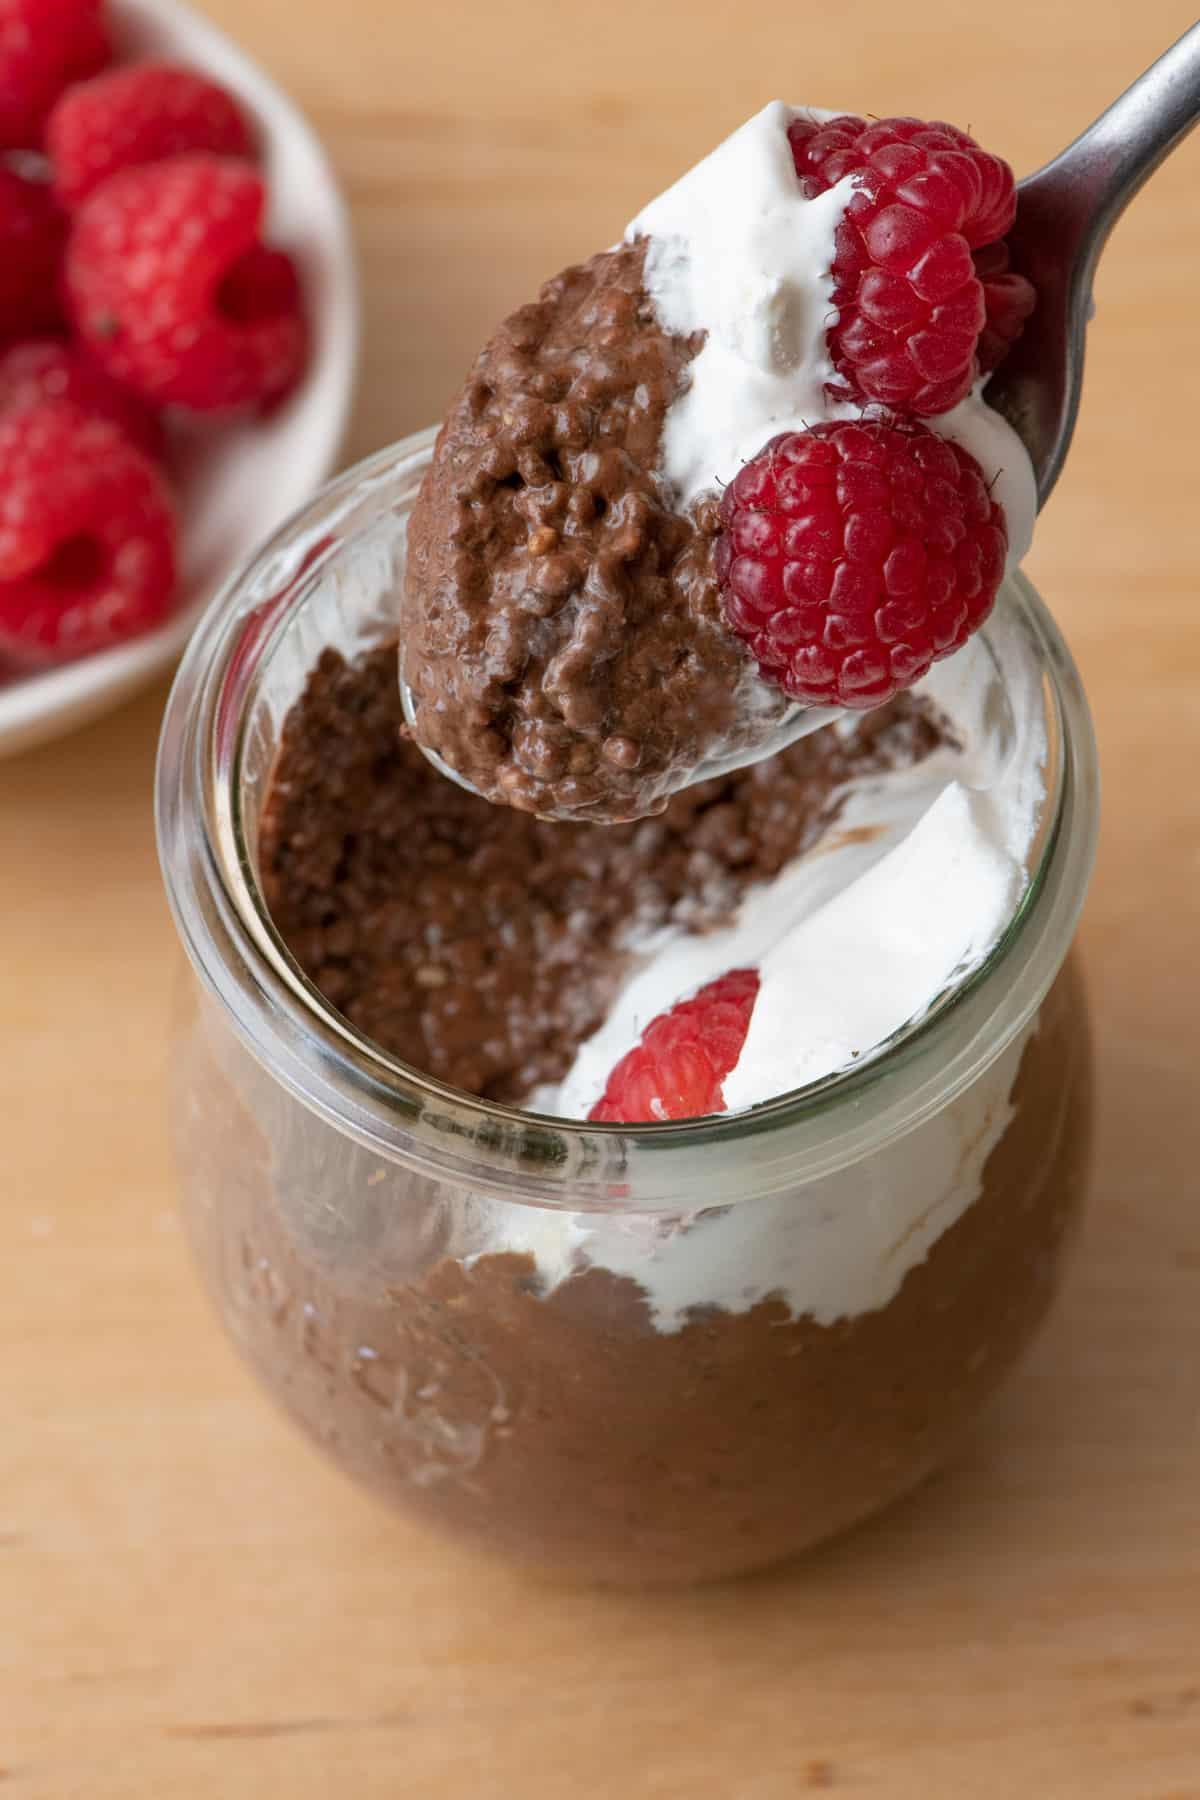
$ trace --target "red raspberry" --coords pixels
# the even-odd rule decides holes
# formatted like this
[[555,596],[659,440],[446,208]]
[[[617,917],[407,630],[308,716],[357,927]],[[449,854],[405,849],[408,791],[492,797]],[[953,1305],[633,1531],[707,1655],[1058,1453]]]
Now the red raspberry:
[[43,400],[67,401],[83,413],[104,418],[119,427],[146,455],[160,459],[166,446],[163,427],[153,410],[134,394],[116,384],[78,345],[47,338],[18,343],[0,354],[0,411],[26,407]]
[[686,1119],[724,1111],[723,1083],[742,1053],[760,983],[757,971],[739,968],[703,986],[694,997],[678,1003],[648,1024],[639,1044],[622,1057],[609,1076],[603,1097],[591,1108],[588,1119],[598,1122],[650,1122]]
[[1036,307],[1036,296],[1031,282],[1011,271],[1009,247],[1003,241],[975,252],[973,260],[984,291],[986,322],[976,351],[980,372],[986,374],[997,368],[1022,332],[1025,322]]
[[1013,224],[1016,203],[1014,178],[1007,162],[982,150],[968,134],[942,122],[897,117],[871,123],[856,116],[841,116],[825,123],[798,118],[788,130],[795,166],[805,194],[813,198],[851,174],[858,180],[835,238],[833,299],[840,315],[827,340],[838,379],[829,394],[927,415],[945,412],[966,397],[976,373],[976,346],[985,325],[985,297],[971,253],[1000,240]]
[[985,621],[1003,574],[1008,535],[1003,510],[989,495],[980,466],[967,451],[917,423],[833,422],[777,437],[733,479],[722,501],[723,532],[714,556],[727,620],[754,654],[764,679],[804,703],[865,709],[876,706],[924,676],[932,662],[953,653]]
[[65,259],[68,301],[80,334],[107,372],[154,403],[211,412],[247,409],[277,401],[300,377],[307,352],[307,332],[296,269],[282,252],[264,250],[258,238],[266,193],[260,176],[244,162],[198,154],[120,171],[89,196],[76,216]]
[[66,232],[65,222],[49,185],[0,164],[0,337],[25,335],[50,328],[61,322],[59,299],[59,274]]
[[40,147],[44,124],[51,108],[67,84],[93,75],[109,61],[111,50],[101,0],[0,0],[0,149]]
[[112,425],[63,403],[46,402],[0,415],[0,492],[5,498],[0,517],[0,654],[27,667],[65,661],[130,638],[159,624],[169,611],[175,578],[175,520],[169,495],[155,467]]
[[216,83],[190,69],[162,63],[142,63],[107,73],[69,90],[55,106],[46,128],[46,148],[54,168],[55,186],[64,206],[74,207],[116,170],[196,152],[245,157],[254,156],[254,140],[248,124],[232,97]]

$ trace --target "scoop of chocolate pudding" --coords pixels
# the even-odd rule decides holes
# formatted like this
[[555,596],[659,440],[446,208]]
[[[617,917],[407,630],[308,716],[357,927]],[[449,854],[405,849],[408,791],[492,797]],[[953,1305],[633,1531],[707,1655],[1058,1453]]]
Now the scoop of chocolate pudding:
[[731,753],[762,738],[787,705],[755,683],[749,654],[724,623],[712,558],[718,507],[711,499],[685,515],[673,511],[655,475],[665,412],[681,390],[702,338],[671,337],[657,322],[642,285],[644,238],[564,271],[502,325],[483,351],[447,418],[410,523],[402,613],[403,671],[413,699],[415,735],[488,799],[549,817],[607,820],[636,818],[662,811],[667,797],[715,748]]

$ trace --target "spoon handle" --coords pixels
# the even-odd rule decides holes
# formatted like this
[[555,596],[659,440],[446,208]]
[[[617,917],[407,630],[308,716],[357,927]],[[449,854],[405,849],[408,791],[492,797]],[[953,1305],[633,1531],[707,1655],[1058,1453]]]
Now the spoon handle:
[[1189,30],[1062,153],[1019,185],[1016,221],[1009,237],[1014,266],[1032,280],[1039,298],[1033,320],[989,385],[988,400],[1007,416],[1028,448],[1036,474],[1039,507],[1044,506],[1061,470],[1078,415],[1086,335],[1096,263],[1115,223],[1146,180],[1200,119],[1200,23]]
[[1084,253],[1092,267],[1114,224],[1143,184],[1200,119],[1200,24],[1196,24],[1120,95],[1093,124],[1051,162],[1022,183],[1022,201],[1035,190],[1053,194],[1057,224]]

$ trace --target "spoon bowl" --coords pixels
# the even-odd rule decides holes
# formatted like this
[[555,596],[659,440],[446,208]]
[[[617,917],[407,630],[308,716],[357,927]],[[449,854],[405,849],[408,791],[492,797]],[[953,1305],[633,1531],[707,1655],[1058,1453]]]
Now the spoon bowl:
[[[833,707],[808,707],[797,704],[788,710],[772,734],[768,749],[756,746],[707,759],[698,766],[683,786],[691,786],[726,775],[781,751],[796,742],[844,716],[844,709]],[[477,789],[435,750],[421,743],[416,734],[417,714],[411,688],[401,671],[399,682],[402,709],[406,723],[425,758],[435,770],[464,790],[480,797]]]

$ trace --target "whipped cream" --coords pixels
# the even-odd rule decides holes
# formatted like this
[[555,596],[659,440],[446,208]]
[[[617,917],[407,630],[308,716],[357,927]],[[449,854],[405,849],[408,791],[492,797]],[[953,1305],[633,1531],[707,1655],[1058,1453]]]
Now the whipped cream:
[[[681,510],[733,476],[777,434],[829,420],[859,418],[861,404],[829,400],[824,387],[834,376],[825,336],[837,320],[831,272],[836,232],[854,190],[853,175],[813,200],[802,196],[786,132],[793,118],[831,116],[772,102],[636,216],[625,238],[648,237],[644,281],[662,327],[678,335],[706,332],[705,343],[690,366],[690,382],[668,411],[664,425],[661,475]],[[982,381],[956,409],[923,423],[960,443],[978,460],[1008,518],[1009,568],[1020,562],[1030,545],[1036,509],[1036,486],[1027,451],[1009,424],[985,404]]]

